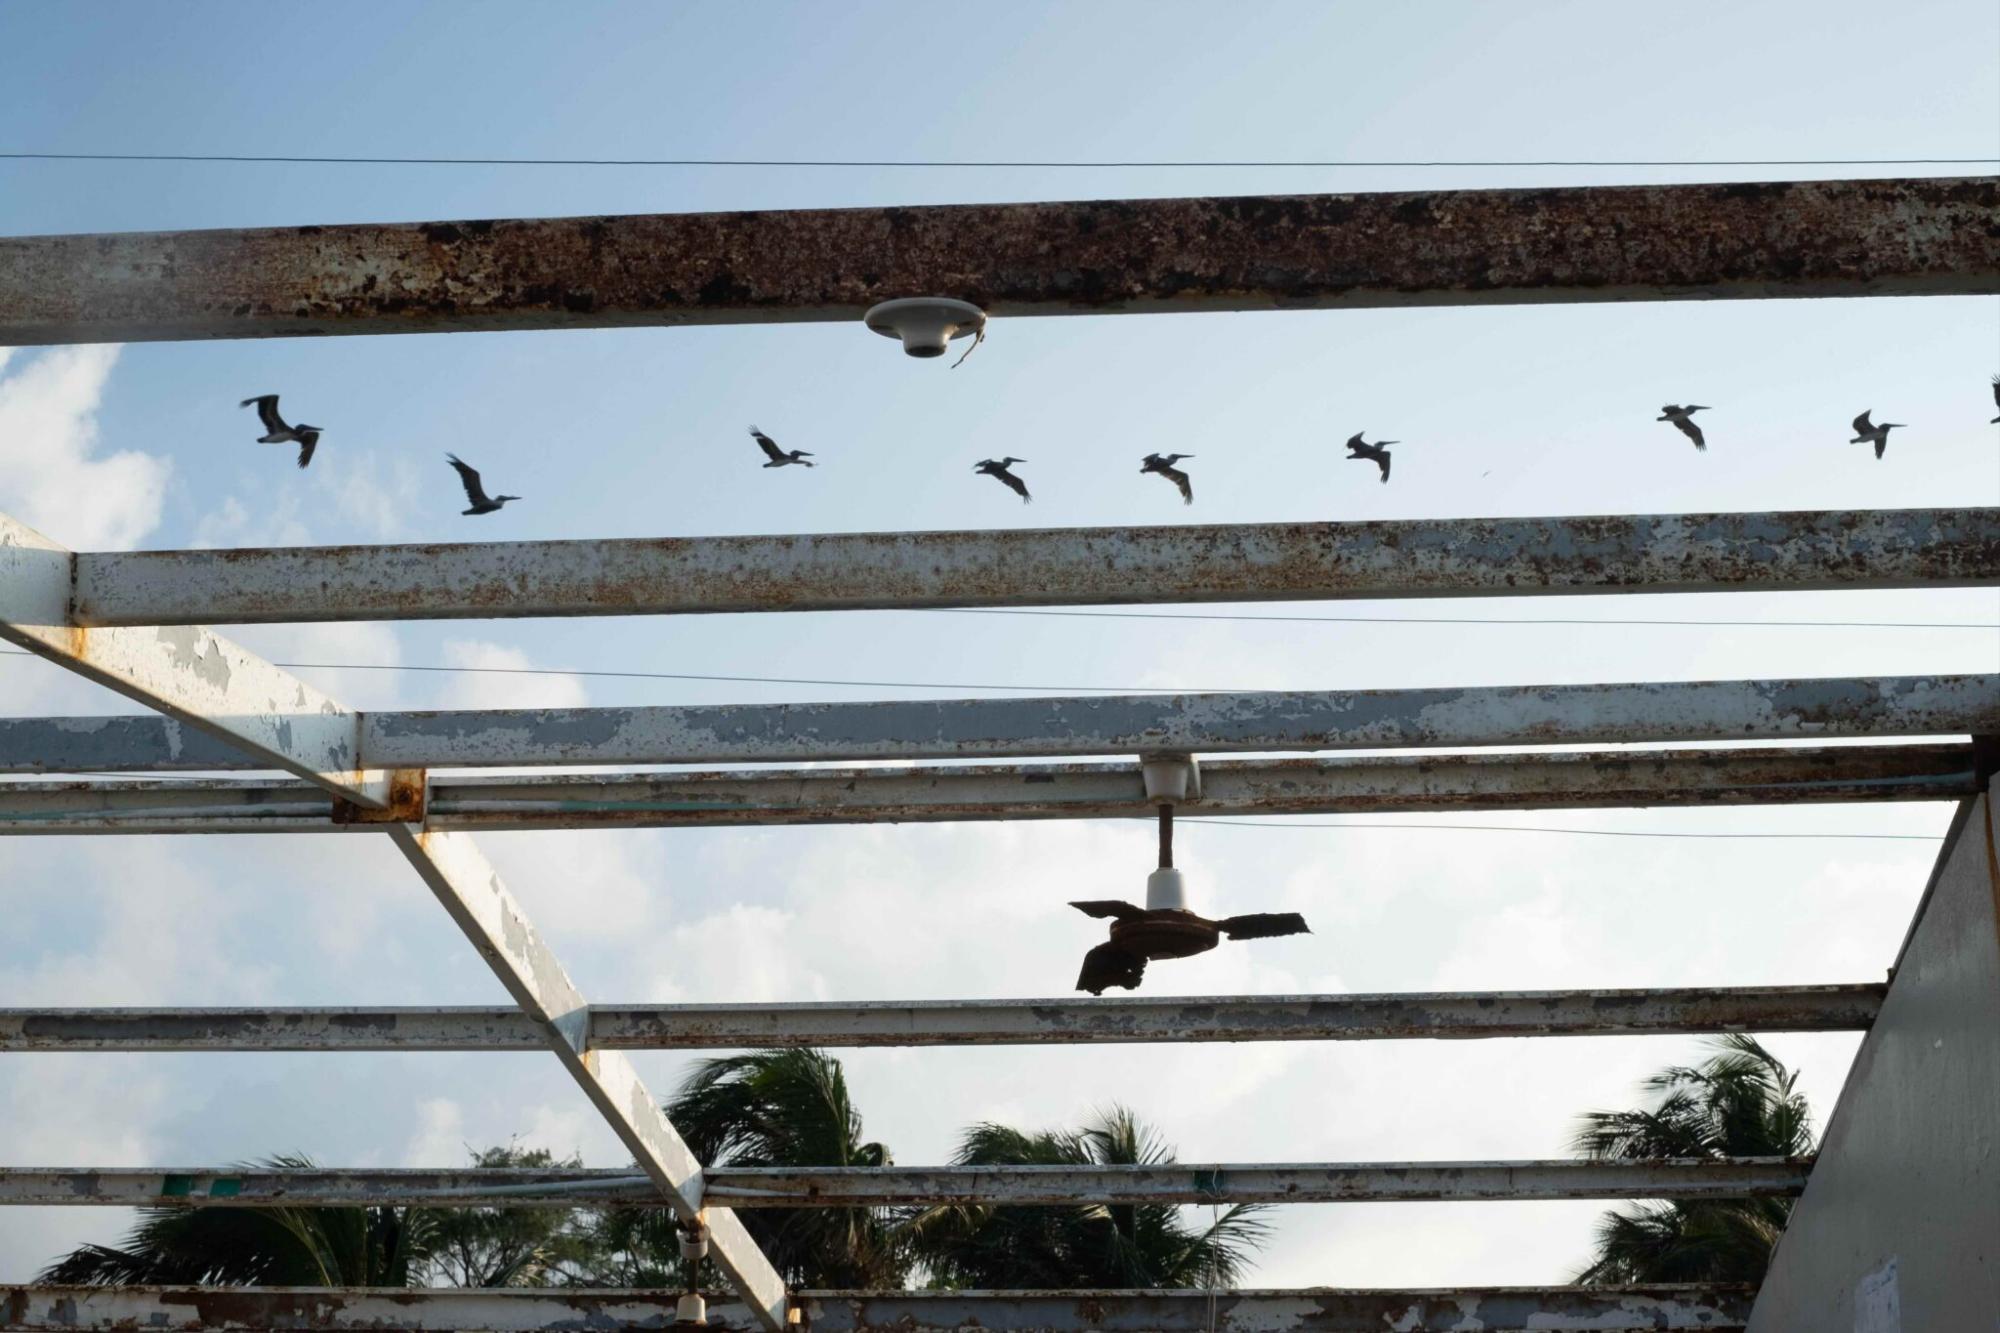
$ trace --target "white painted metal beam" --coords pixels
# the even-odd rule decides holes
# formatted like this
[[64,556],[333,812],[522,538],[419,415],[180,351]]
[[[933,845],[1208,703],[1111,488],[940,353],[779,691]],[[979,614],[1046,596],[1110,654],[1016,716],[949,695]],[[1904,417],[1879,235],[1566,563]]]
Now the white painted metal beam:
[[[735,1208],[1147,1205],[1610,1199],[1729,1199],[1797,1196],[1805,1187],[1812,1163],[1803,1159],[1739,1158],[1632,1161],[1557,1160],[1352,1163],[1175,1163],[1107,1166],[1030,1165],[809,1168],[707,1168],[705,1198]],[[0,1206],[243,1207],[392,1206],[566,1208],[582,1203],[644,1205],[659,1197],[648,1177],[616,1170],[504,1169],[368,1169],[248,1170],[233,1168],[60,1169],[0,1167]]]
[[157,628],[87,629],[76,627],[71,612],[72,553],[5,515],[0,515],[0,637],[222,740],[271,767],[294,773],[357,805],[383,809],[393,801],[393,775],[362,763],[360,717],[296,678],[207,629],[192,624]]
[[[1358,1289],[999,1292],[986,1291],[798,1292],[797,1305],[808,1333],[962,1333],[971,1328],[1011,1333],[1384,1333],[1522,1333],[1740,1333],[1749,1315],[1755,1288],[1732,1284],[1658,1284],[1645,1286]],[[464,1333],[570,1333],[592,1329],[668,1330],[675,1326],[675,1295],[657,1290],[469,1289],[398,1291],[340,1289],[0,1287],[0,1327],[25,1333],[240,1333],[245,1330],[311,1329],[326,1333]],[[720,1331],[749,1327],[749,1314],[739,1306],[711,1304],[708,1325]]]
[[[1187,813],[1289,815],[1750,804],[1954,800],[1977,792],[1979,767],[1971,744],[1942,744],[1374,757],[1216,761],[1204,765],[1201,795]],[[1138,763],[736,770],[460,779],[430,783],[423,826],[434,831],[716,827],[763,825],[1152,817]],[[304,782],[213,779],[0,782],[0,836],[100,834],[260,834],[355,830],[328,795]]]
[[622,1052],[588,1049],[589,1011],[585,1001],[490,864],[467,834],[426,833],[408,825],[386,825],[390,836],[560,1059],[677,1215],[707,1225],[712,1256],[767,1330],[784,1329],[787,1305],[783,1281],[730,1209],[705,1205],[701,1167]]
[[72,605],[76,623],[89,626],[1033,606],[1353,599],[1987,586],[2000,584],[2000,510],[1988,508],[1477,519],[882,533],[96,553],[77,555]]
[[[1051,758],[1168,752],[1196,754],[1567,745],[1675,744],[1738,740],[1788,741],[2000,734],[2000,674],[1375,690],[565,709],[366,713],[361,754],[371,766],[425,768]],[[195,748],[153,724],[65,718],[0,721],[0,773],[207,770],[245,766],[217,747]]]
[[[1883,984],[1825,986],[1185,997],[1053,998],[982,1001],[901,1001],[589,1007],[586,1049],[704,1050],[777,1048],[1414,1039],[1863,1030],[1870,1026],[1885,994]],[[518,1009],[432,1008],[0,1009],[0,1052],[327,1051],[517,1051],[546,1049],[544,1030]]]

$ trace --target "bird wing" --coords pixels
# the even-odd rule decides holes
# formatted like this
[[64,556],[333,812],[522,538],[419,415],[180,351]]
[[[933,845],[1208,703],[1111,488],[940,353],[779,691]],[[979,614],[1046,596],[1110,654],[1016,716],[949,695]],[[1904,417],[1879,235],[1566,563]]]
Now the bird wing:
[[278,412],[279,395],[267,394],[244,400],[239,406],[256,406],[261,421],[268,433],[285,433],[290,429]]
[[300,448],[297,462],[297,466],[302,469],[308,466],[313,456],[319,437],[319,431],[307,431],[300,438]]
[[1677,428],[1692,440],[1697,448],[1705,451],[1705,441],[1701,429],[1687,417],[1683,416],[1672,419]]
[[1992,376],[1992,383],[1995,402],[1996,406],[2000,406],[2000,375]]
[[770,460],[779,462],[787,461],[787,456],[771,438],[752,426],[750,433]]
[[1163,475],[1177,486],[1184,499],[1184,503],[1192,504],[1192,495],[1190,477],[1183,471],[1168,466],[1161,469]]
[[1306,933],[1311,933],[1302,915],[1295,913],[1261,913],[1235,916],[1217,921],[1216,925],[1229,939],[1236,940],[1266,938]]
[[1391,456],[1385,451],[1374,455],[1379,465],[1381,474],[1380,481],[1385,484],[1389,481],[1391,470]]
[[1087,901],[1072,901],[1070,905],[1089,916],[1097,918],[1116,918],[1120,920],[1132,920],[1143,916],[1143,910],[1128,903],[1117,900],[1091,900]]
[[1874,440],[1874,452],[1877,459],[1882,458],[1885,454],[1887,438],[1887,431],[1885,430]]
[[1873,433],[1874,429],[1870,421],[1872,409],[1859,415],[1853,422],[1853,428],[1857,436],[1865,436]]
[[1093,948],[1086,953],[1075,988],[1099,996],[1108,986],[1117,986],[1129,990],[1137,990],[1144,973],[1146,959],[1108,942]]
[[990,474],[995,477],[1017,493],[1026,501],[1031,499],[1028,488],[1024,481],[1003,467]]
[[451,466],[458,472],[469,502],[476,506],[491,503],[483,490],[479,473],[452,454],[446,454]]

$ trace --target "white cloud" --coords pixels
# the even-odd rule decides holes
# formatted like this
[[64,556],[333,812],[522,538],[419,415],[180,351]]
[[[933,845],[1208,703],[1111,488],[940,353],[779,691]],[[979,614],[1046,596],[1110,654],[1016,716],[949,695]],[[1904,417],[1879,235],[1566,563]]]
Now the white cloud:
[[443,644],[444,664],[473,670],[452,677],[444,707],[468,709],[525,708],[564,708],[585,706],[589,700],[583,682],[574,675],[475,674],[479,672],[528,672],[537,665],[523,651],[487,641],[454,639]]
[[11,358],[0,356],[0,509],[62,544],[78,549],[124,549],[135,545],[158,525],[170,462],[135,449],[98,454],[96,416],[107,380],[121,350],[115,344],[57,348],[32,358],[8,374]]

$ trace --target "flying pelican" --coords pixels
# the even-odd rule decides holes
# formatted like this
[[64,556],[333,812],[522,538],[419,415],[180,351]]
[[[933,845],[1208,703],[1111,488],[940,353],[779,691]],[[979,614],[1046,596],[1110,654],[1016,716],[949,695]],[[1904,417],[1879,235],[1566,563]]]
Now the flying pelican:
[[1173,463],[1195,456],[1176,453],[1163,456],[1150,452],[1142,461],[1141,473],[1157,473],[1177,486],[1186,504],[1192,504],[1191,482],[1186,473],[1174,467]]
[[816,465],[805,460],[813,456],[810,452],[796,449],[789,451],[782,450],[773,439],[752,425],[748,430],[770,461],[763,465],[766,469],[797,464],[812,467]]
[[1380,481],[1385,484],[1390,480],[1391,458],[1386,447],[1399,441],[1381,441],[1372,445],[1363,442],[1363,432],[1358,432],[1347,441],[1348,455],[1349,460],[1372,460],[1380,467]]
[[1906,423],[1883,423],[1879,425],[1870,424],[1871,411],[1865,411],[1853,421],[1853,428],[1857,434],[1848,443],[1865,442],[1873,442],[1875,455],[1879,460],[1885,451],[1889,431]]
[[1702,405],[1690,405],[1686,406],[1666,405],[1661,408],[1662,415],[1656,418],[1657,421],[1670,421],[1683,433],[1692,440],[1698,450],[1705,451],[1706,445],[1701,429],[1691,421],[1691,417],[1694,412],[1711,409]]
[[279,394],[266,394],[242,400],[240,407],[256,406],[266,434],[259,439],[258,443],[295,443],[299,444],[298,465],[302,469],[309,464],[323,428],[304,424],[293,426],[286,423],[278,412]]
[[993,477],[1020,495],[1024,503],[1031,503],[1031,498],[1027,485],[1008,468],[1012,464],[1029,460],[1008,456],[1000,460],[985,460],[975,466],[974,471]]
[[[1994,395],[1996,406],[2000,406],[2000,375],[1992,376],[1992,382]],[[2000,424],[2000,416],[1996,416],[1989,424]]]
[[484,515],[499,510],[508,502],[522,497],[510,495],[489,497],[483,489],[479,473],[454,455],[447,452],[448,462],[458,473],[471,507],[461,512],[465,515]]

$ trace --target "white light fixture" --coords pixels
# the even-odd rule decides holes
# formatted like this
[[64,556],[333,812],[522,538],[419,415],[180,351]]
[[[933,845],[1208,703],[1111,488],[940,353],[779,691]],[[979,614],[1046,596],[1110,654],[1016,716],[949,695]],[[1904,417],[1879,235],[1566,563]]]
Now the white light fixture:
[[916,297],[891,300],[874,305],[863,315],[867,327],[881,335],[900,339],[907,355],[920,358],[936,358],[944,354],[950,341],[970,335],[983,335],[987,315],[978,307],[962,300],[940,297]]

